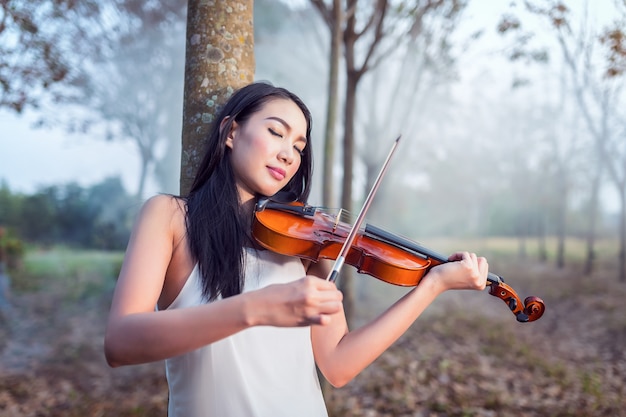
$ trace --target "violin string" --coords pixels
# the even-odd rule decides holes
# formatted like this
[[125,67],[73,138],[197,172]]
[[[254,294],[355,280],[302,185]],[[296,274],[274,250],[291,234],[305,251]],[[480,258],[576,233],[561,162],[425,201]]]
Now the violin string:
[[353,213],[342,208],[329,208],[323,207],[325,208],[318,208],[318,211],[320,211],[332,218],[335,224],[340,223],[348,227],[353,225],[356,220],[356,216]]

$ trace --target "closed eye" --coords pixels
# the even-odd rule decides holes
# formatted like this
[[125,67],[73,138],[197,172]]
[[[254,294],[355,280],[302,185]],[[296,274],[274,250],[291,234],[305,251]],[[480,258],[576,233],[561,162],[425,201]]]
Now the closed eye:
[[268,128],[269,132],[274,136],[281,138],[283,138],[283,135],[279,133],[271,128]]
[[[283,135],[271,128],[267,128],[271,135],[272,135],[282,139],[283,137]],[[302,157],[304,156],[304,149],[301,149],[296,146],[294,146],[294,148],[298,154]]]
[[299,149],[298,147],[294,146],[294,148],[298,154],[302,157],[304,156],[304,149]]

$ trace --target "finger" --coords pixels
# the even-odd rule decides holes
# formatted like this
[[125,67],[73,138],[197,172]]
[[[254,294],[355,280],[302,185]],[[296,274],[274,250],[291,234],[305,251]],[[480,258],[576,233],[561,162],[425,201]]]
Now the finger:
[[327,301],[339,301],[339,302],[343,300],[343,293],[337,289],[335,283],[318,279],[315,279],[314,287],[317,292],[318,297],[322,300]]
[[472,252],[473,253],[469,253],[469,259],[471,260],[472,266],[477,268],[478,267],[478,263],[477,256],[476,254]]
[[479,265],[479,269],[481,273],[481,275],[485,277],[486,281],[487,277],[489,270],[489,265],[487,259],[483,257],[479,257],[478,259]]
[[315,288],[322,290],[337,290],[337,287],[335,283],[324,279],[320,279],[314,276],[307,276],[307,278],[310,278],[314,284]]
[[462,260],[467,252],[456,252],[452,254],[451,254],[448,259],[450,261],[458,261]]
[[489,269],[488,268],[488,262],[486,258],[484,257],[478,257],[477,260],[479,269],[482,271],[485,268]]
[[324,314],[320,314],[320,315],[310,317],[307,319],[307,323],[304,325],[326,325],[330,323],[331,319],[329,315]]
[[320,315],[316,315],[318,316],[314,316],[306,317],[301,324],[303,326],[318,325],[323,323],[322,316]]

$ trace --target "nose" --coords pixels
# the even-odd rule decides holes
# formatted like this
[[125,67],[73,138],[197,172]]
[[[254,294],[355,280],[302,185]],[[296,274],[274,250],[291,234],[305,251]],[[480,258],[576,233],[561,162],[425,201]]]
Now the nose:
[[285,146],[282,146],[281,149],[278,154],[278,159],[288,165],[290,165],[293,163],[295,156],[295,149],[289,144],[285,144]]

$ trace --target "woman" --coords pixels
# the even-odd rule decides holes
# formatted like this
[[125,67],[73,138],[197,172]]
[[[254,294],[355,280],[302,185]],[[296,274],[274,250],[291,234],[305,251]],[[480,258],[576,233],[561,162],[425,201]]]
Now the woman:
[[313,263],[256,248],[250,230],[256,199],[286,190],[305,202],[309,194],[312,169],[310,112],[301,100],[287,90],[256,82],[237,91],[222,109],[208,140],[207,152],[187,198],[159,195],[145,202],[132,233],[114,295],[105,338],[105,355],[111,367],[165,360],[170,395],[169,416],[205,416],[327,416],[316,373],[315,364],[333,386],[343,386],[388,348],[441,292],[451,289],[485,289],[488,266],[486,259],[466,252],[451,255],[450,262],[431,269],[418,285],[372,322],[354,331],[348,330],[342,306],[342,295],[332,283],[324,279],[333,265],[327,261]]

